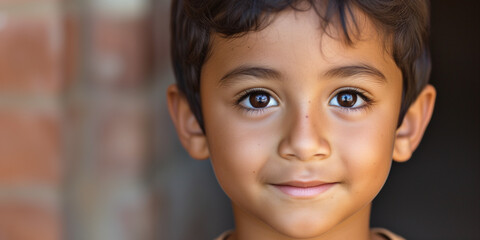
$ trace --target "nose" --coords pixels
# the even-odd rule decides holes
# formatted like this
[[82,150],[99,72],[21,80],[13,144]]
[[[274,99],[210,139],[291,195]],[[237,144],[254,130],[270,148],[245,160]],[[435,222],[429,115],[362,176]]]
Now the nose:
[[278,152],[281,157],[285,159],[292,160],[310,161],[311,160],[320,160],[328,158],[331,153],[331,147],[325,135],[327,126],[322,124],[322,121],[320,116],[313,114],[306,114],[305,111],[300,112],[288,115],[286,123],[287,123],[283,137],[280,142],[278,148]]

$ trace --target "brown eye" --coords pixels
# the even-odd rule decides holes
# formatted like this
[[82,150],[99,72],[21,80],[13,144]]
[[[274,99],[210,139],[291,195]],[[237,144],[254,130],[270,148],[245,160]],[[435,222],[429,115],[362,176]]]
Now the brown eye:
[[254,93],[249,96],[249,101],[252,107],[257,108],[263,108],[267,106],[270,100],[270,96],[267,94],[260,92],[256,93]]
[[350,92],[341,92],[336,96],[338,104],[343,107],[345,107],[350,108],[354,106],[357,101],[357,94]]
[[240,100],[238,104],[248,109],[260,109],[267,108],[278,105],[278,102],[268,93],[264,91],[259,90],[257,91],[253,91],[247,94]]
[[371,100],[363,95],[362,93],[356,90],[345,90],[338,93],[330,100],[329,105],[350,109],[355,109],[360,108],[368,104]]

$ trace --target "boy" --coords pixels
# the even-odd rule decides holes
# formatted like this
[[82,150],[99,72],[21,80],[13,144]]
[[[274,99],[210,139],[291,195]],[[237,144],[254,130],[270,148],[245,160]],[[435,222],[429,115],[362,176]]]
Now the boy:
[[429,24],[427,2],[418,0],[366,1],[255,1],[211,0],[204,1],[180,0],[173,3],[172,14],[172,54],[177,84],[170,86],[167,93],[170,113],[182,144],[194,159],[210,158],[219,184],[231,200],[235,219],[235,230],[224,233],[218,239],[239,240],[272,239],[403,239],[385,229],[369,229],[370,204],[382,187],[388,175],[392,159],[401,162],[408,160],[419,143],[431,117],[436,93],[433,87],[427,84],[430,68],[427,40]]

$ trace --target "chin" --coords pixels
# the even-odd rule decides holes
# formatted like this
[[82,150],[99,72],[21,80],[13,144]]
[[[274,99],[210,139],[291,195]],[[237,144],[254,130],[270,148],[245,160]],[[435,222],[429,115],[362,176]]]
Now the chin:
[[291,238],[298,239],[306,239],[310,238],[319,237],[330,229],[330,224],[325,223],[325,220],[314,218],[315,219],[310,218],[306,219],[296,219],[292,216],[287,222],[283,222],[280,226],[274,226],[278,232],[282,233],[282,234]]
[[297,239],[308,239],[317,237],[321,236],[324,232],[322,231],[317,227],[318,228],[314,228],[303,226],[305,227],[295,227],[295,229],[281,229],[283,230],[281,233],[286,236],[290,238]]

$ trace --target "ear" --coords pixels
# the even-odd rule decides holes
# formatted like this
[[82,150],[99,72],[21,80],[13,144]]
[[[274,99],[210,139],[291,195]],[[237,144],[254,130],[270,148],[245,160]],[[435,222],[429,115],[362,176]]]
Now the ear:
[[431,118],[433,112],[436,95],[436,89],[431,85],[427,85],[419,95],[414,103],[409,108],[405,116],[401,126],[397,129],[395,139],[393,155],[393,159],[398,162],[404,162],[410,159],[413,152],[418,146],[423,136],[425,130]]
[[209,155],[208,147],[206,137],[199,125],[195,117],[190,108],[187,100],[183,93],[180,92],[176,84],[170,85],[167,90],[167,97],[169,112],[177,131],[177,133],[182,144],[192,158],[199,160],[207,159]]

